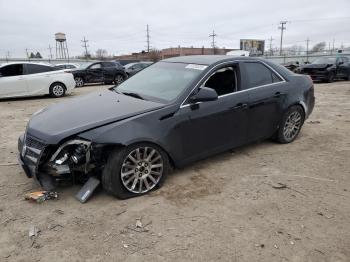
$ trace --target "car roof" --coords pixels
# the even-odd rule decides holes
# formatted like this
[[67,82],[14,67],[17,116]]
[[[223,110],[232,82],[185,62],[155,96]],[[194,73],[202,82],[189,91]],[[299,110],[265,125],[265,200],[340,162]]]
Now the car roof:
[[236,60],[260,60],[259,58],[253,57],[238,56],[222,55],[196,55],[192,56],[183,56],[170,58],[161,60],[165,62],[180,63],[196,64],[209,65],[214,64],[220,62]]
[[20,64],[28,64],[41,65],[50,66],[52,67],[53,65],[48,63],[40,62],[22,62],[18,61],[20,62],[14,62],[4,63],[0,65],[1,67],[9,65]]

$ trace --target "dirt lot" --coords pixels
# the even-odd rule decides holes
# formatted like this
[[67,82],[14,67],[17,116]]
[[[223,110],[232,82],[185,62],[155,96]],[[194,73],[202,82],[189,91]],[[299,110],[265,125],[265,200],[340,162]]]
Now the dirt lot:
[[[86,204],[81,204],[73,198],[79,187],[60,188],[60,200],[34,204],[23,200],[25,193],[40,189],[32,180],[27,179],[20,167],[10,163],[16,163],[17,137],[24,131],[26,123],[32,113],[45,106],[89,92],[106,88],[97,85],[75,90],[75,94],[63,99],[37,98],[4,101],[0,102],[0,261],[248,261],[292,261],[337,262],[350,260],[350,82],[338,82],[331,84],[317,84],[315,88],[317,102],[313,114],[306,122],[298,139],[293,144],[281,145],[268,141],[240,148],[194,164],[171,175],[162,189],[145,196],[124,201],[118,200],[101,192],[97,194]],[[37,237],[29,239],[28,232],[32,224],[42,230]],[[288,188],[274,189],[276,183],[284,183]],[[135,228],[136,219],[141,219],[142,228]]]

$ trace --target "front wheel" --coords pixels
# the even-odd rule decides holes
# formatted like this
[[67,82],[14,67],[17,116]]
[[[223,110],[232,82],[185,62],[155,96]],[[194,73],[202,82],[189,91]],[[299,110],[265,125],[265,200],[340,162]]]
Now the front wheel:
[[84,85],[84,81],[82,77],[75,77],[74,79],[76,83],[76,87],[83,87]]
[[50,86],[50,90],[49,91],[51,96],[56,98],[63,97],[65,95],[66,89],[64,85],[60,83],[55,83]]
[[169,159],[166,153],[162,149],[155,145],[146,143],[140,143],[113,151],[108,158],[107,163],[102,173],[102,184],[104,189],[109,193],[121,199],[124,199],[139,196],[147,193],[162,185],[170,169]]
[[117,74],[115,77],[114,83],[117,85],[121,84],[124,80],[124,76],[120,74]]
[[334,72],[330,72],[328,76],[327,82],[330,83],[334,82],[335,76]]
[[305,116],[303,109],[299,106],[291,106],[284,115],[281,121],[280,126],[277,132],[277,136],[276,137],[278,142],[283,144],[288,143],[289,143],[295,140],[299,133],[301,129],[304,122]]

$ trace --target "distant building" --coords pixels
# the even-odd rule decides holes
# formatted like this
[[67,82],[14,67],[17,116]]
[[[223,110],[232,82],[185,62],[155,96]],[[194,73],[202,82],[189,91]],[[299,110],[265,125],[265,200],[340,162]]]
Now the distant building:
[[[178,46],[180,47],[172,47],[160,50],[160,59],[164,59],[172,57],[182,56],[197,55],[213,55],[214,53],[217,55],[225,55],[229,52],[236,49],[217,48],[216,47],[214,51],[213,48],[208,48],[200,47],[202,48],[190,47],[182,47]],[[139,53],[133,53],[128,55],[124,55],[116,56],[113,58],[120,61],[127,60],[140,61],[144,61],[151,60],[150,55],[146,52],[141,52]]]

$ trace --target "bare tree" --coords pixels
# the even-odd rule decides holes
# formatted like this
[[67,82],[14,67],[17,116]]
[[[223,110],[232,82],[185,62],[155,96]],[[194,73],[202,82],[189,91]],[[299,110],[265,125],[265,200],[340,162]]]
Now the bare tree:
[[152,49],[148,54],[149,59],[154,62],[156,62],[160,60],[161,58],[161,51],[156,49]]
[[98,49],[96,52],[96,58],[100,60],[105,60],[103,59],[107,58],[108,54],[107,50],[103,49]]
[[324,42],[320,42],[316,44],[312,47],[311,52],[319,52],[325,50],[326,44],[326,42],[322,41]]

